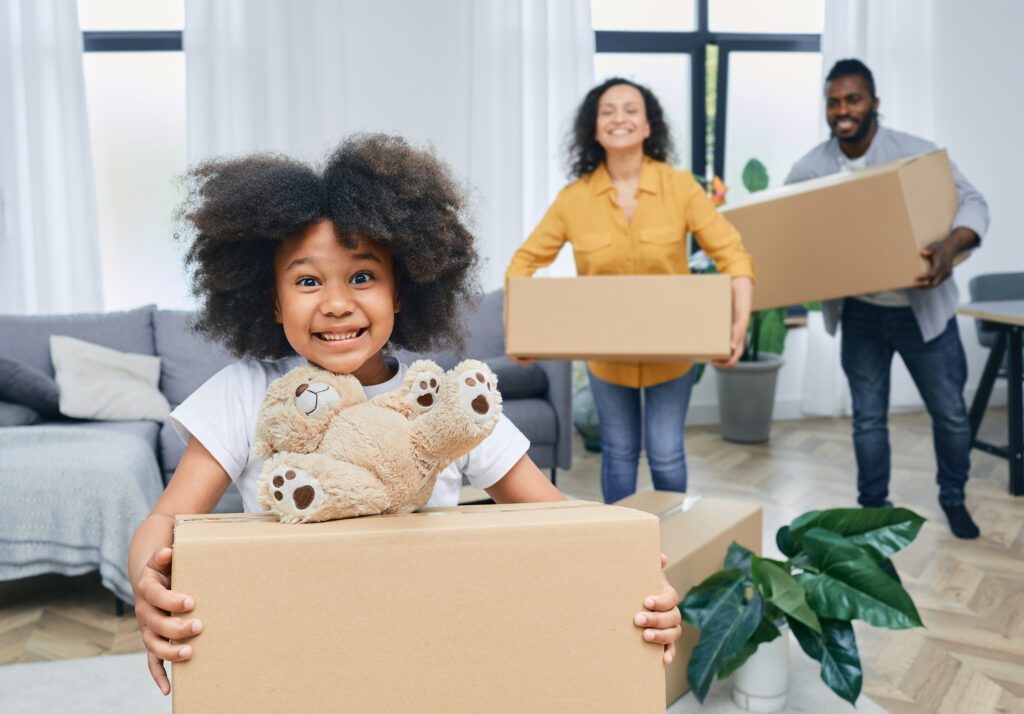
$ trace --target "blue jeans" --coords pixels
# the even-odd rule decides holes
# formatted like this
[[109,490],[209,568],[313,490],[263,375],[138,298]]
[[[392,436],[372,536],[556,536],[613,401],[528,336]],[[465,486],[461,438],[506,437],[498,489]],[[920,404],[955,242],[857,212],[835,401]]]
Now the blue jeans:
[[[606,503],[612,503],[635,492],[641,444],[645,447],[655,489],[686,492],[687,472],[684,444],[685,421],[696,370],[692,369],[677,379],[641,389],[612,384],[596,377],[588,370],[590,384],[600,424],[602,458],[601,463],[601,478],[602,494]],[[643,391],[643,418],[641,418],[641,391]]]
[[853,440],[858,469],[859,504],[866,506],[881,506],[887,501],[891,462],[887,423],[890,389],[890,368],[894,352],[901,356],[923,399],[932,420],[940,503],[949,506],[962,505],[970,465],[971,433],[963,392],[967,374],[966,360],[955,317],[951,318],[944,332],[929,342],[924,342],[911,309],[878,307],[855,299],[846,299],[843,306],[842,319],[841,363],[849,382],[853,405]]

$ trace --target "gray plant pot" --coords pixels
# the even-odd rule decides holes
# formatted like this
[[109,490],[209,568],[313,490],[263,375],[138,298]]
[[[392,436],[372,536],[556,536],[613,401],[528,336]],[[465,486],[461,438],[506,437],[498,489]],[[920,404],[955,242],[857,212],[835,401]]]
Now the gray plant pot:
[[721,434],[726,441],[744,443],[757,443],[767,441],[770,435],[778,371],[783,364],[782,356],[763,352],[757,362],[740,362],[732,368],[716,368]]

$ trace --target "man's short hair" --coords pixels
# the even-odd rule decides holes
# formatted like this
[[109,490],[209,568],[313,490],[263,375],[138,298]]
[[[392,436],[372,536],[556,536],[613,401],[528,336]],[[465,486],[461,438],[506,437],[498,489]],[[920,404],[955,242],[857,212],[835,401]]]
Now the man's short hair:
[[875,85],[872,73],[868,67],[861,60],[851,58],[837,61],[830,70],[826,78],[826,85],[836,79],[849,76],[861,76],[867,85],[872,100],[876,98],[875,91]]

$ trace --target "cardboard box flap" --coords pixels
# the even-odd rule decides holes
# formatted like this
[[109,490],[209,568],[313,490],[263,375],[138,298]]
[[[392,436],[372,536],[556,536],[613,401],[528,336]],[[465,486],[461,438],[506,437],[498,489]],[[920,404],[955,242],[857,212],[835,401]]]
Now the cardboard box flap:
[[[345,536],[360,537],[383,533],[399,535],[405,533],[419,535],[429,532],[471,529],[480,530],[523,528],[534,526],[547,527],[553,524],[592,524],[636,521],[638,515],[634,510],[583,501],[567,501],[554,503],[510,504],[500,505],[490,504],[423,509],[419,513],[370,516],[307,524],[281,524],[273,514],[221,514],[180,516],[176,519],[175,544],[203,541],[276,538],[315,538]],[[493,518],[496,513],[504,514],[501,519]]]

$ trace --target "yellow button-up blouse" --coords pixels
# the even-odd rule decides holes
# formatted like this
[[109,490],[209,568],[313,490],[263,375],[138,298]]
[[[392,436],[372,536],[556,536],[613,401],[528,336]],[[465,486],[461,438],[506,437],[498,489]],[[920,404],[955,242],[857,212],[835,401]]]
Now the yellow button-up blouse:
[[[701,247],[715,263],[719,273],[754,278],[753,262],[743,247],[738,231],[718,213],[702,188],[688,172],[675,169],[668,164],[645,157],[641,171],[635,214],[629,223],[616,201],[616,191],[603,164],[590,174],[570,184],[561,191],[538,226],[514,255],[506,273],[506,277],[525,277],[552,263],[566,241],[572,243],[578,275],[689,274],[686,237],[692,231]],[[666,363],[617,362],[588,362],[591,372],[604,381],[635,388],[655,385],[681,376],[694,366],[689,362]],[[649,309],[700,309],[699,305],[651,305]]]

